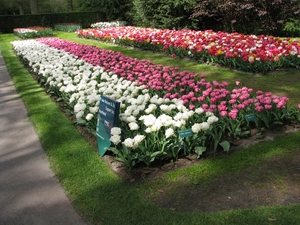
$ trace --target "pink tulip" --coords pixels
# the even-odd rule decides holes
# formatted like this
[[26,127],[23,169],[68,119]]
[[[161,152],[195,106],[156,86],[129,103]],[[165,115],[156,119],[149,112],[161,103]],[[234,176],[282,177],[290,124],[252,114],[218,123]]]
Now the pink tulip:
[[202,107],[205,112],[208,108],[208,104],[203,104]]
[[194,105],[190,104],[189,107],[190,110],[193,110],[197,107]]
[[239,109],[244,109],[245,107],[245,105],[243,104],[238,104],[237,107]]
[[205,99],[205,97],[203,96],[201,96],[196,99],[200,102],[203,102]]
[[255,109],[257,112],[261,112],[264,108],[265,107],[260,106],[256,106]]
[[236,119],[238,114],[238,110],[234,109],[230,111],[229,114],[228,114],[231,119],[235,120]]
[[227,109],[226,105],[218,105],[218,110],[221,111],[227,111]]
[[220,114],[219,112],[220,116],[224,117],[228,115],[227,111],[220,111]]
[[263,91],[259,90],[256,92],[256,95],[260,96],[258,95],[263,95]]
[[272,105],[267,105],[267,104],[264,106],[266,110],[271,110],[272,109]]
[[285,106],[285,101],[282,101],[282,100],[277,103],[277,108],[284,108]]

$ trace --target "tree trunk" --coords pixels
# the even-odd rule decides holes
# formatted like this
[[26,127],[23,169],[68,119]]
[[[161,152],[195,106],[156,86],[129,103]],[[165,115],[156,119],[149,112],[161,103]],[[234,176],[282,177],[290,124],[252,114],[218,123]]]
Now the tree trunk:
[[73,12],[73,0],[68,0],[68,10],[69,12]]
[[38,14],[39,12],[38,4],[38,0],[30,0],[31,15],[32,14]]
[[24,6],[22,1],[17,1],[20,15],[24,15],[25,14],[24,10]]

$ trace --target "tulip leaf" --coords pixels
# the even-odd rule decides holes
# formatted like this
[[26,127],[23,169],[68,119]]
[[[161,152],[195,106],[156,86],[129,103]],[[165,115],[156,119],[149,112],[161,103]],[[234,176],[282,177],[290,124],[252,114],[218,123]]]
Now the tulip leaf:
[[206,151],[206,147],[201,146],[197,146],[196,148],[195,146],[195,153],[197,154],[197,158],[200,158],[200,155],[202,155],[202,153]]
[[219,144],[223,147],[224,151],[228,153],[230,149],[230,143],[227,141],[223,141],[219,143]]

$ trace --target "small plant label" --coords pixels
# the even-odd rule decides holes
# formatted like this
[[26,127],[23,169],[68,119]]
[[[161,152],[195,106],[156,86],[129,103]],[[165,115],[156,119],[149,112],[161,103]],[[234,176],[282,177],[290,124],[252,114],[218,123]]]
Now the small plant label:
[[[179,131],[179,137],[183,139],[187,137],[189,137],[193,135],[193,133],[191,129],[187,129]],[[186,155],[187,149],[185,141],[183,140],[184,151],[184,155]]]
[[253,121],[254,121],[258,118],[256,118],[256,114],[252,113],[253,114],[249,114],[245,115],[245,117],[248,122]]
[[114,127],[118,126],[119,111],[120,107],[120,103],[116,101],[105,96],[101,96],[100,99],[100,103],[98,113],[98,118],[96,131],[96,135],[99,153],[102,157],[105,153],[107,148],[111,145],[110,136],[111,138],[111,128]]
[[191,129],[187,129],[179,131],[179,137],[182,138],[189,137],[193,135],[193,133]]

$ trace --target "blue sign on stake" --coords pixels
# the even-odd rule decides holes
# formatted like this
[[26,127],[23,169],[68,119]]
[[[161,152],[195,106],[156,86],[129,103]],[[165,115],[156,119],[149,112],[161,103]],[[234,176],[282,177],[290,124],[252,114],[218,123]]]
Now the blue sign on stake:
[[193,135],[193,133],[191,129],[185,129],[187,130],[183,130],[179,131],[179,135],[181,139],[182,138],[189,137]]
[[249,114],[245,115],[245,117],[248,122],[253,121],[254,121],[258,118],[256,118],[256,114],[252,113],[253,114]]
[[96,135],[98,146],[99,153],[102,157],[105,153],[107,148],[111,145],[110,136],[111,138],[111,128],[113,127],[117,127],[118,125],[119,111],[120,107],[120,103],[116,101],[105,96],[101,96],[100,99],[100,103],[98,113],[98,118],[96,131]]
[[[187,129],[179,131],[179,137],[183,139],[184,139],[184,138],[189,137],[193,135],[193,133],[191,129]],[[183,140],[184,150],[184,155],[186,155],[187,149],[185,141]]]

